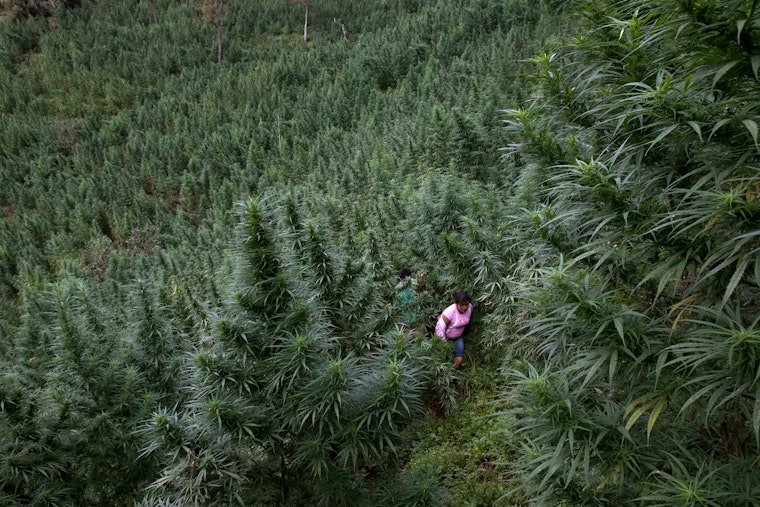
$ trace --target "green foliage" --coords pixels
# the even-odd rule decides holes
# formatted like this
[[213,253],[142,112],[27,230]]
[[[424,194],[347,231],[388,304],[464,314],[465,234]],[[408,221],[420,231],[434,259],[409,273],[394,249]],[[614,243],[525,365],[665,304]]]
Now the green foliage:
[[394,265],[407,264],[420,274],[420,305],[432,318],[459,288],[470,289],[478,305],[467,347],[468,363],[492,368],[512,338],[513,262],[521,256],[509,217],[518,164],[497,157],[502,135],[497,111],[507,95],[522,99],[527,93],[521,63],[561,27],[548,14],[555,7],[523,1],[321,1],[310,8],[309,43],[301,43],[302,10],[287,2],[230,2],[224,21],[225,59],[217,65],[213,27],[202,19],[194,1],[8,2],[1,4],[55,9],[46,17],[4,16],[0,21],[0,352],[4,372],[0,415],[1,493],[2,503],[102,505],[140,502],[146,505],[229,504],[342,504],[359,498],[368,504],[435,505],[445,496],[425,471],[404,476],[392,475],[406,455],[405,429],[429,406],[455,414],[458,400],[446,344],[414,340],[395,325],[390,305]]
[[[162,478],[155,481],[146,503],[162,498],[173,501],[208,503],[225,502],[244,504],[261,495],[283,504],[303,502],[329,503],[332,493],[327,485],[337,480],[361,484],[361,469],[379,465],[399,451],[401,428],[421,412],[431,378],[424,352],[401,331],[375,337],[375,346],[366,348],[356,345],[357,334],[373,328],[365,323],[378,318],[367,305],[341,307],[342,326],[335,325],[331,307],[336,299],[335,289],[348,287],[338,281],[350,277],[357,284],[366,274],[352,262],[345,263],[351,270],[340,274],[331,264],[327,237],[311,225],[300,232],[303,238],[279,234],[279,224],[293,215],[293,207],[285,218],[250,200],[244,208],[238,284],[245,289],[228,308],[221,308],[217,336],[207,350],[195,351],[185,371],[189,400],[175,416],[160,409],[144,426],[144,454],[158,457],[166,467]],[[299,259],[293,256],[293,243],[303,244],[311,254]],[[244,315],[245,321],[230,325],[236,315]],[[165,431],[167,421],[175,421],[170,432]],[[235,499],[225,496],[234,491]]]
[[20,339],[18,351],[22,353],[4,375],[2,391],[2,463],[3,493],[10,503],[25,504],[39,502],[53,504],[79,503],[99,504],[116,502],[128,495],[135,484],[150,476],[153,466],[138,459],[131,424],[143,417],[150,404],[144,395],[146,388],[139,367],[128,359],[129,341],[109,341],[108,337],[120,334],[120,320],[106,311],[96,290],[86,286],[61,283],[36,300],[37,314],[23,316],[26,333]]
[[[523,435],[516,448],[524,450],[518,463],[525,476],[524,492],[544,503],[582,505],[633,502],[661,505],[745,505],[756,491],[758,467],[744,465],[756,459],[760,443],[757,420],[756,317],[758,299],[755,200],[757,149],[754,130],[757,78],[748,44],[754,36],[755,2],[598,2],[585,4],[581,31],[560,51],[535,58],[538,89],[534,104],[507,112],[510,141],[507,150],[524,169],[516,184],[528,207],[517,219],[534,257],[525,256],[518,270],[519,351],[529,358],[510,368],[517,388],[505,396],[515,403],[515,430]],[[731,482],[725,480],[729,471],[740,474]]]
[[54,17],[59,9],[74,8],[81,5],[81,0],[64,0],[59,3],[40,0],[3,0],[0,4],[0,15],[8,21],[12,21],[30,17]]
[[483,370],[472,369],[461,373],[456,388],[460,403],[456,410],[441,418],[432,413],[408,430],[414,440],[410,458],[400,475],[434,477],[445,486],[446,495],[438,499],[438,505],[522,505],[519,495],[506,496],[515,485],[509,477],[510,462],[515,456],[504,447],[514,438],[507,427],[508,419],[502,417],[501,408],[495,405],[491,393],[502,381],[498,376]]

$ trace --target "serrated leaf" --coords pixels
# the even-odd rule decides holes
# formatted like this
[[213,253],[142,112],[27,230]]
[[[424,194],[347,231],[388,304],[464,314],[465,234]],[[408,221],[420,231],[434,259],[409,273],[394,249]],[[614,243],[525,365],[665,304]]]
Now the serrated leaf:
[[719,68],[715,75],[713,79],[712,86],[714,88],[719,80],[733,67],[740,61],[735,60],[725,64]]
[[614,317],[613,320],[614,325],[617,331],[619,336],[624,343],[625,338],[624,331],[624,329],[622,320],[618,317]]
[[756,147],[758,147],[758,125],[754,120],[746,119],[742,121],[744,125],[747,129],[752,137]]
[[[608,357],[605,353],[597,359],[591,367],[587,370],[585,378],[581,388],[585,388],[604,364],[607,361]],[[570,409],[572,408],[569,404],[569,400],[565,402],[568,403],[568,408]]]
[[661,130],[657,137],[649,143],[650,145],[647,152],[652,148],[660,141],[673,131],[678,125],[672,125]]
[[708,138],[708,142],[716,132],[718,130],[723,126],[728,123],[729,123],[729,119],[720,119],[714,126],[711,132],[710,131],[710,135]]
[[687,121],[687,124],[692,127],[692,128],[697,134],[701,142],[703,140],[702,138],[701,127],[698,122],[692,121]]
[[736,237],[736,239],[741,239],[748,238],[760,235],[760,231],[752,231],[754,232],[746,233]]
[[658,356],[655,369],[655,387],[659,381],[659,378],[663,368],[665,366],[668,359],[668,353],[667,348],[665,351],[661,352]]
[[647,443],[649,443],[652,430],[659,416],[667,404],[667,399],[665,396],[661,396],[656,406],[650,415],[647,425]]
[[731,296],[734,292],[745,272],[749,264],[749,259],[743,256],[738,260],[738,265],[727,286],[722,300],[722,306],[725,306]]
[[614,350],[611,355],[610,357],[609,368],[609,379],[611,383],[613,379],[614,378],[615,372],[617,369],[618,358],[618,354],[617,350]]
[[[632,427],[645,412],[657,403],[659,397],[654,397],[646,402],[633,412],[625,424],[625,429],[628,430]],[[629,405],[626,409],[624,416],[628,414],[631,409],[637,404],[638,400]]]
[[760,69],[760,54],[756,54],[751,56],[750,59],[752,70],[754,74],[756,80],[760,80],[760,78],[758,78],[758,69]]
[[739,19],[741,20],[737,20],[736,24],[737,28],[737,44],[741,44],[740,39],[741,34],[745,25],[747,21],[747,19]]
[[715,388],[715,385],[710,384],[703,387],[696,392],[689,398],[683,403],[679,411],[679,414],[683,413],[683,412],[697,400],[702,397],[711,390]]

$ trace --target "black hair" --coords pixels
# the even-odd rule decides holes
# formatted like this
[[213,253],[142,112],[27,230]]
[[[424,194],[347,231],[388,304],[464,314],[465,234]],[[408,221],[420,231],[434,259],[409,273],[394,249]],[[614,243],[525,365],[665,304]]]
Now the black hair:
[[456,304],[457,303],[470,303],[471,301],[469,294],[465,291],[458,291],[453,294],[453,298]]
[[408,267],[404,267],[399,270],[397,274],[398,278],[402,279],[407,277],[411,275],[411,271]]

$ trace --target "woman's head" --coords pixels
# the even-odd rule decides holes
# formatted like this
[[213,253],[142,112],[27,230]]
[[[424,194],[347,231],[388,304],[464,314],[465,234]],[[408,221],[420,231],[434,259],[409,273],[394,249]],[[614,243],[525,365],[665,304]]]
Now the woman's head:
[[453,294],[453,298],[455,303],[467,303],[469,304],[471,302],[469,294],[465,291],[458,291]]
[[409,267],[405,267],[400,269],[397,273],[397,277],[400,279],[404,279],[410,276],[411,275],[411,271]]
[[460,292],[455,292],[453,296],[457,309],[461,313],[466,313],[470,306],[470,297],[468,293],[464,291],[458,291]]

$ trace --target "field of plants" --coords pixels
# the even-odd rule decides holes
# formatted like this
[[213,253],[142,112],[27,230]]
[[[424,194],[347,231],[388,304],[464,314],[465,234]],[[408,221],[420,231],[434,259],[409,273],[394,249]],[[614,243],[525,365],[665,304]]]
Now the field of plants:
[[[593,0],[580,4],[551,0],[98,0],[0,0],[0,505],[249,506],[576,506],[580,505],[749,506],[760,499],[760,8],[755,0]],[[431,325],[457,289],[470,292],[475,310],[467,330],[464,368],[453,369],[450,346],[431,334]],[[395,304],[396,271],[409,266],[418,284],[411,322]]]

